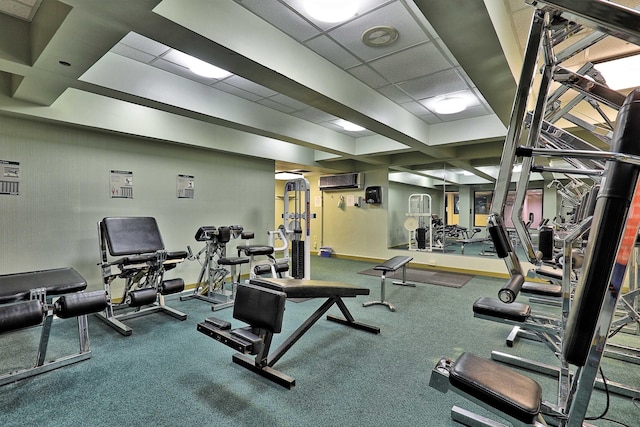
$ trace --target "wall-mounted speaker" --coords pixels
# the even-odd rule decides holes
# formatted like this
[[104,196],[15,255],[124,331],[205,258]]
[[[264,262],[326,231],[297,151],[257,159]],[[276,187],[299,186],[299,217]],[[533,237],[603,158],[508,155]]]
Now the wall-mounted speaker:
[[367,204],[382,204],[382,186],[372,186],[370,187],[366,187],[365,192],[365,200]]

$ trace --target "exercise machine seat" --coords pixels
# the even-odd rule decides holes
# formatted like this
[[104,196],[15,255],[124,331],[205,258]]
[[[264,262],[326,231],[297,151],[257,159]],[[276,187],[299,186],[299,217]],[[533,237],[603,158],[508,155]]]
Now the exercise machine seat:
[[480,297],[473,305],[473,312],[480,315],[483,315],[502,318],[520,322],[524,322],[531,315],[531,309],[529,305],[520,303],[504,303],[498,299],[487,297]]
[[449,380],[451,385],[514,418],[526,423],[532,423],[540,411],[542,400],[542,388],[537,382],[506,367],[496,363],[465,352],[455,362],[450,372]]

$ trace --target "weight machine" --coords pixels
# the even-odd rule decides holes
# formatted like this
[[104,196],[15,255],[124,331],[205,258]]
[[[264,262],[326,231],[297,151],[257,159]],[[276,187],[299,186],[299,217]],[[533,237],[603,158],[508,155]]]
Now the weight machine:
[[433,251],[433,229],[431,205],[432,202],[430,194],[411,194],[408,199],[408,207],[407,218],[404,224],[405,229],[409,232],[409,250],[420,251]]
[[[249,262],[249,258],[239,257],[226,257],[226,245],[231,239],[244,238],[243,227],[238,225],[217,227],[213,226],[200,226],[195,235],[195,241],[205,242],[205,246],[194,256],[191,252],[192,248],[188,247],[190,260],[197,259],[202,267],[196,286],[192,294],[180,296],[181,300],[195,298],[210,302],[214,311],[228,307],[233,306],[237,286],[240,280],[241,270],[241,265]],[[231,274],[231,289],[225,289],[225,278]],[[199,260],[204,256],[204,261]]]
[[[298,178],[298,179],[287,181],[284,186],[284,206],[283,219],[284,225],[278,228],[284,231],[285,239],[289,244],[291,248],[291,256],[289,261],[291,265],[290,273],[293,278],[310,280],[310,219],[316,217],[310,213],[310,186],[307,178]],[[273,245],[273,240],[269,245]]]

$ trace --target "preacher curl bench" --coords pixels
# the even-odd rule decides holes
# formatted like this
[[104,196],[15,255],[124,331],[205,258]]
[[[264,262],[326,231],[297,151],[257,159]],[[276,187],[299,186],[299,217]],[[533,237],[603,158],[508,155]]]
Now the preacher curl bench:
[[[21,329],[42,325],[36,361],[32,367],[0,374],[0,386],[90,358],[92,353],[89,348],[87,315],[104,309],[107,303],[104,290],[85,292],[87,282],[72,268],[54,269],[3,275],[0,276],[0,335]],[[54,316],[63,319],[77,317],[79,340],[79,352],[49,361],[46,360],[48,344]],[[6,344],[3,344],[3,349],[7,349]]]
[[[197,325],[198,331],[238,351],[233,357],[233,362],[242,366],[282,386],[290,389],[295,386],[295,379],[273,368],[275,364],[335,303],[345,317],[327,315],[328,320],[376,334],[380,332],[380,328],[355,321],[345,304],[342,298],[369,295],[369,289],[337,282],[293,279],[250,279],[250,284],[240,284],[237,289],[233,317],[249,325],[245,327],[231,329],[231,323],[214,317],[209,318]],[[274,351],[269,353],[273,336],[281,331],[284,314],[286,298],[326,298],[325,302]],[[256,356],[254,360],[246,355]]]
[[[160,311],[184,321],[188,315],[165,305],[165,295],[180,293],[184,290],[184,281],[180,278],[164,280],[164,273],[187,259],[187,251],[166,252],[156,220],[152,217],[107,217],[98,222],[98,228],[103,284],[108,297],[108,304],[104,311],[97,314],[99,318],[125,336],[131,335],[132,329],[121,321],[153,312]],[[125,282],[120,300],[116,301],[113,296],[112,281],[123,278]],[[135,310],[124,313],[116,314],[116,310],[126,309],[130,307]],[[113,260],[109,259],[109,255],[120,258]]]

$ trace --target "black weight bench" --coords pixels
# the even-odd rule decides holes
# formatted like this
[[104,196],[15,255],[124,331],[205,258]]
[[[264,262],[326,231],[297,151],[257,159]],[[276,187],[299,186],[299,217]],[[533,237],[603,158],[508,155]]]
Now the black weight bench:
[[394,281],[392,284],[415,287],[415,284],[406,281],[406,267],[409,262],[413,260],[413,258],[408,256],[396,256],[387,260],[382,264],[375,266],[373,269],[381,272],[381,295],[380,300],[363,303],[364,308],[373,305],[384,305],[388,307],[390,311],[395,311],[395,307],[389,302],[385,300],[385,289],[386,275],[389,273],[393,273],[402,267],[402,281]]
[[[164,280],[165,272],[174,268],[187,258],[187,251],[166,252],[156,220],[152,217],[107,217],[98,222],[98,230],[103,284],[108,297],[108,304],[104,311],[97,314],[99,318],[125,336],[131,335],[132,329],[121,321],[123,320],[159,311],[184,321],[188,315],[166,305],[164,296],[184,291],[184,281],[180,278]],[[124,283],[120,300],[116,300],[113,295],[112,282],[117,279],[123,279]],[[116,310],[123,310],[128,308],[134,309],[124,313],[116,314]],[[113,260],[109,257],[122,257]]]
[[[20,329],[42,325],[36,361],[31,367],[0,375],[0,386],[90,358],[92,353],[89,348],[87,315],[104,309],[107,303],[105,291],[84,292],[87,285],[85,280],[72,267],[55,269],[0,275],[0,334],[7,333]],[[54,316],[63,319],[77,317],[79,338],[79,352],[46,362],[47,349]]]
[[[326,281],[291,279],[258,279],[250,279],[250,284],[239,284],[235,303],[233,317],[248,324],[247,327],[231,329],[231,323],[215,318],[210,318],[197,324],[198,331],[240,352],[232,357],[232,361],[282,386],[290,389],[295,386],[295,379],[273,368],[278,361],[333,305],[337,305],[344,317],[327,315],[327,320],[376,334],[380,332],[380,328],[355,321],[342,299],[369,294],[369,289],[343,283]],[[274,334],[281,332],[286,299],[299,299],[326,298],[325,302],[306,320],[274,351],[269,351]]]

